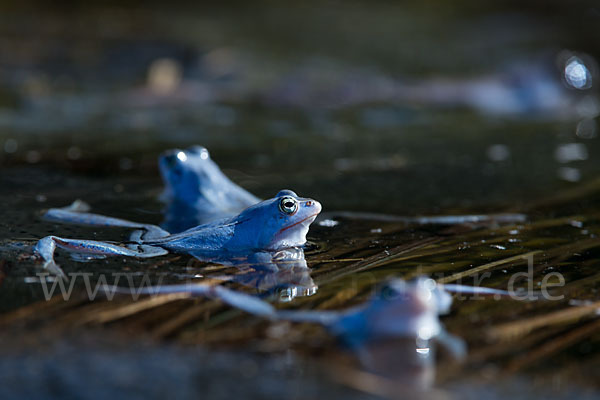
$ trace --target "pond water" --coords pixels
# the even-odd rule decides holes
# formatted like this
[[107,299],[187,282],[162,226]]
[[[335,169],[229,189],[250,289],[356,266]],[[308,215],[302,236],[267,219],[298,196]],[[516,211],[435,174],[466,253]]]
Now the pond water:
[[[119,384],[88,394],[89,378],[80,375],[86,356],[106,366],[92,371],[113,384],[120,367],[124,373],[121,390],[148,398],[161,397],[141,380],[165,375],[165,369],[155,359],[166,358],[182,374],[171,383],[184,398],[198,395],[194,376],[226,386],[243,376],[241,386],[253,397],[288,395],[393,396],[410,380],[426,396],[497,398],[509,396],[599,397],[598,263],[600,142],[597,121],[600,105],[597,88],[600,45],[595,29],[600,13],[590,2],[518,10],[509,1],[490,9],[467,2],[461,7],[376,3],[280,5],[263,2],[252,6],[214,7],[156,5],[122,8],[113,6],[21,9],[7,7],[0,20],[0,308],[7,332],[0,371],[21,364],[23,373],[0,374],[7,399],[27,394],[24,382],[45,376],[53,359],[65,358],[53,374],[59,378],[53,398],[69,392],[76,397],[100,398]],[[470,351],[461,364],[441,350],[436,363],[417,366],[387,359],[384,354],[406,355],[406,342],[377,344],[368,350],[384,367],[368,369],[319,326],[265,321],[208,299],[172,299],[132,308],[132,300],[45,302],[37,264],[27,256],[36,240],[47,235],[104,240],[127,240],[127,230],[73,226],[41,221],[42,210],[84,199],[96,213],[156,224],[162,220],[161,183],[156,160],[162,150],[203,144],[230,179],[263,199],[285,188],[320,201],[325,211],[347,211],[409,216],[428,215],[524,213],[528,221],[508,224],[422,225],[372,219],[336,218],[337,226],[312,224],[306,253],[309,275],[283,277],[288,289],[258,286],[254,277],[223,283],[226,287],[257,295],[283,309],[340,310],[366,302],[380,283],[391,277],[409,279],[425,274],[446,283],[476,284],[506,290],[514,273],[528,273],[528,259],[532,260],[531,276],[521,275],[515,286],[536,288],[549,273],[560,273],[565,283],[552,289],[562,300],[531,302],[502,299],[456,299],[449,315],[441,318],[448,331],[465,340]],[[125,272],[138,283],[210,282],[240,273],[236,268],[198,262],[189,256],[169,255],[153,260],[111,258],[77,263],[64,252],[57,259],[67,273],[91,273],[91,282]],[[209,371],[190,361],[189,351],[219,364]],[[98,339],[109,331],[117,345]],[[74,294],[85,290],[83,280],[75,282]],[[214,385],[210,397],[226,396]],[[133,334],[143,342],[129,348]]]

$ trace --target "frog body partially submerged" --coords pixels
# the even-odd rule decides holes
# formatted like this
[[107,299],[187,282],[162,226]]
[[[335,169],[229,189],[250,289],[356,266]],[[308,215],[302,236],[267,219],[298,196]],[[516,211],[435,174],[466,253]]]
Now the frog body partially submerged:
[[93,214],[81,213],[68,214],[72,222],[77,222],[78,216],[87,224],[127,227],[138,229],[132,234],[131,242],[124,245],[88,240],[67,239],[54,236],[48,236],[40,240],[34,248],[35,253],[44,259],[46,268],[56,272],[61,271],[54,262],[53,257],[56,247],[80,253],[108,256],[116,255],[148,258],[166,254],[170,251],[188,253],[196,256],[213,255],[225,253],[247,252],[259,250],[274,250],[303,245],[310,225],[321,211],[321,204],[315,200],[299,197],[291,190],[282,190],[274,198],[262,201],[246,209],[236,216],[197,226],[183,232],[171,234],[157,227]]
[[278,193],[275,198],[265,200],[247,208],[237,216],[216,221],[189,229],[183,232],[142,242],[146,244],[155,245],[175,251],[193,252],[220,251],[224,249],[235,252],[251,249],[263,249],[274,250],[301,245],[306,242],[306,235],[310,225],[321,211],[321,205],[313,199],[299,198],[293,191],[283,190]]
[[[354,349],[360,349],[369,344],[399,338],[413,339],[413,344],[425,346],[431,340],[436,339],[442,343],[457,357],[462,357],[466,351],[462,340],[447,333],[438,316],[449,313],[452,302],[451,292],[495,294],[502,293],[493,289],[453,285],[448,288],[438,284],[432,279],[422,277],[411,281],[405,281],[401,279],[393,279],[380,286],[374,295],[364,304],[341,311],[305,310],[278,310],[267,302],[250,295],[233,291],[223,287],[216,288],[202,283],[191,285],[168,285],[145,288],[142,293],[157,295],[161,294],[182,293],[219,298],[228,304],[252,314],[274,320],[320,324],[347,346]],[[126,289],[113,287],[112,292],[127,293]]]

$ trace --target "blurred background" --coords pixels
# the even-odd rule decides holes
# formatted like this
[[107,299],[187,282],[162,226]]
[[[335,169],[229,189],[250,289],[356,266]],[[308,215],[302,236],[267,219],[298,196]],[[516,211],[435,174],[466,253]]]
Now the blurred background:
[[56,174],[68,173],[93,178],[153,177],[158,182],[156,156],[164,149],[199,144],[208,147],[217,163],[237,181],[263,198],[286,186],[319,199],[329,208],[412,214],[466,209],[483,211],[516,205],[595,176],[598,146],[596,117],[600,109],[597,94],[599,36],[596,30],[600,9],[592,1],[502,2],[487,4],[472,0],[449,5],[443,2],[305,2],[289,4],[268,1],[197,4],[182,2],[107,2],[50,4],[26,1],[15,4],[4,1],[0,7],[0,162],[3,168],[20,168],[27,180],[12,182],[14,187],[56,183]]

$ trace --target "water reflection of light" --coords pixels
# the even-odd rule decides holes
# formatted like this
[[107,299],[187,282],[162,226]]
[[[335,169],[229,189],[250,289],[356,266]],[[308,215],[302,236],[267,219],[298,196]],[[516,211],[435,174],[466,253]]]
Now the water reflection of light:
[[7,153],[14,153],[17,151],[18,147],[18,142],[14,139],[10,139],[9,137],[4,143],[4,151]]
[[578,89],[587,89],[592,86],[591,75],[588,69],[585,65],[579,58],[575,57],[571,57],[567,62],[564,70],[564,74],[566,82],[572,87]]
[[288,302],[292,300],[297,296],[298,292],[298,288],[296,287],[292,287],[284,289],[280,293],[280,301],[284,302]]
[[580,180],[581,179],[581,175],[580,171],[576,168],[566,167],[562,167],[558,169],[557,174],[558,172],[558,177],[564,180],[571,182],[576,182]]
[[583,139],[591,139],[597,136],[597,125],[594,119],[589,118],[581,120],[577,125],[576,132],[577,136]]
[[495,144],[490,146],[487,150],[487,155],[490,160],[495,161],[502,161],[508,159],[510,156],[510,150],[507,145],[499,144]]
[[81,158],[82,156],[82,151],[79,147],[75,146],[72,146],[68,148],[67,153],[67,158],[69,158],[71,160],[77,160]]
[[419,354],[428,355],[430,351],[430,348],[417,348],[416,351]]
[[318,224],[319,226],[330,227],[334,227],[338,225],[339,223],[338,221],[330,219],[324,219],[326,220],[319,221]]
[[573,161],[582,161],[587,159],[588,155],[587,146],[582,143],[566,143],[558,146],[555,151],[555,158],[558,162],[563,163],[567,163]]
[[153,61],[148,70],[148,85],[150,89],[159,94],[167,94],[171,93],[179,87],[182,77],[182,72],[181,67],[177,61],[172,59],[164,58]]

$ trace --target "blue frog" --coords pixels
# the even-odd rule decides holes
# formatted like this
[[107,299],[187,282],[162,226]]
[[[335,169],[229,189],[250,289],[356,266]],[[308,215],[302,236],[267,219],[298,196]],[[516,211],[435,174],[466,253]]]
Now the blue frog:
[[[409,338],[414,340],[413,345],[426,347],[430,341],[435,339],[447,347],[455,357],[460,358],[466,353],[464,341],[446,332],[438,316],[449,313],[453,300],[450,292],[504,296],[510,293],[500,290],[481,287],[472,287],[461,285],[442,285],[429,278],[421,277],[411,281],[392,279],[379,286],[373,296],[364,304],[344,310],[336,311],[278,309],[269,303],[254,296],[220,286],[206,284],[168,285],[148,287],[138,293],[156,295],[178,293],[187,293],[191,296],[204,296],[218,298],[230,305],[254,315],[273,320],[320,324],[350,348],[358,350],[370,344],[395,338]],[[120,287],[106,288],[107,292],[127,294],[129,289]]]
[[[361,305],[338,311],[277,309],[269,303],[254,296],[223,287],[201,283],[182,285],[165,285],[145,288],[137,293],[156,295],[179,293],[187,293],[191,296],[203,296],[217,298],[230,305],[254,315],[274,320],[320,324],[350,348],[359,349],[371,343],[396,338],[410,338],[416,341],[412,343],[425,348],[431,340],[435,339],[447,347],[455,357],[462,358],[466,352],[465,344],[462,340],[446,332],[439,317],[449,313],[453,302],[452,293],[500,297],[511,297],[511,293],[500,289],[467,286],[459,284],[440,284],[431,278],[420,277],[408,282],[399,278],[391,279],[380,285],[368,301]],[[104,291],[124,294],[131,293],[126,288],[112,286]]]
[[145,258],[154,257],[166,254],[171,251],[190,254],[200,258],[221,257],[225,254],[245,254],[262,250],[276,250],[304,245],[310,225],[321,211],[321,203],[312,199],[298,197],[292,190],[282,190],[273,198],[256,203],[235,216],[200,225],[182,232],[172,234],[158,226],[145,224],[83,212],[57,209],[54,215],[58,220],[89,225],[126,227],[136,229],[131,235],[130,242],[121,244],[90,240],[70,239],[53,236],[48,236],[40,240],[34,248],[34,254],[42,258],[46,269],[57,274],[64,275],[53,258],[57,247],[76,253],[99,256],[127,256]]
[[164,185],[164,190],[160,198],[166,205],[165,220],[162,225],[167,230],[171,232],[179,232],[196,225],[239,214],[244,209],[261,201],[260,199],[233,182],[226,176],[211,158],[207,148],[200,146],[194,146],[186,150],[176,149],[169,150],[159,155],[159,168]]
[[[159,156],[158,163],[164,187],[163,191],[159,198],[165,204],[164,217],[160,227],[171,233],[178,233],[199,225],[229,217],[235,216],[247,208],[260,202],[260,199],[230,180],[211,158],[207,148],[200,146],[194,146],[184,150],[178,149],[171,149],[164,152]],[[74,213],[88,213],[91,207],[82,200],[77,200],[70,205],[60,208],[51,208],[42,216],[45,220],[64,223],[75,223],[87,225],[105,225],[96,216],[78,217]],[[120,224],[114,219],[108,219],[111,226]],[[137,224],[146,228],[145,224]],[[132,224],[127,220],[126,225]]]

